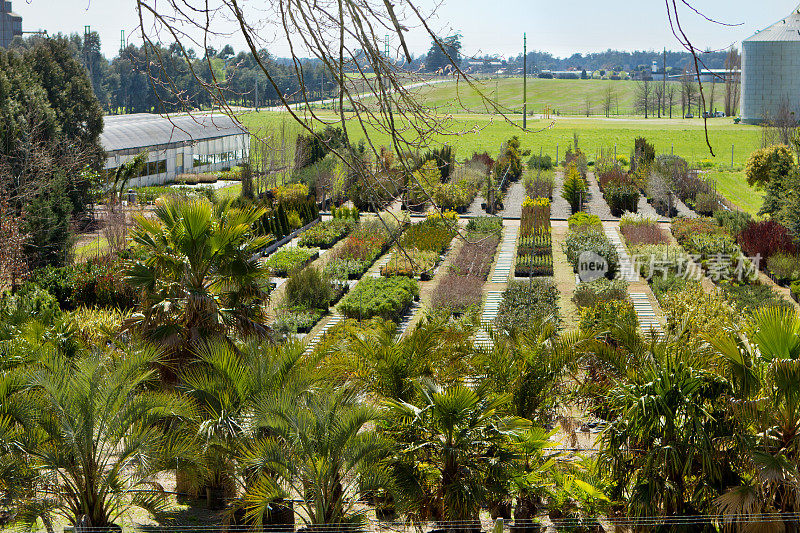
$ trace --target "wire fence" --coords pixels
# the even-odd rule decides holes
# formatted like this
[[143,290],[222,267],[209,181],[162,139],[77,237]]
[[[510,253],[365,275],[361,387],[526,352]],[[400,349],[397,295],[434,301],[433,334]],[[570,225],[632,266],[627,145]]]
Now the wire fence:
[[581,527],[589,531],[614,531],[635,528],[640,531],[649,529],[679,527],[760,525],[778,529],[778,525],[800,524],[800,513],[768,513],[764,514],[739,514],[735,515],[705,514],[672,516],[606,517],[587,518],[583,517],[567,517],[551,518],[545,515],[529,520],[486,519],[472,521],[412,522],[394,522],[371,519],[356,523],[301,525],[287,524],[247,525],[133,525],[110,528],[105,527],[67,526],[56,533],[187,533],[191,532],[204,533],[250,532],[267,533],[482,533],[526,533],[567,530]]

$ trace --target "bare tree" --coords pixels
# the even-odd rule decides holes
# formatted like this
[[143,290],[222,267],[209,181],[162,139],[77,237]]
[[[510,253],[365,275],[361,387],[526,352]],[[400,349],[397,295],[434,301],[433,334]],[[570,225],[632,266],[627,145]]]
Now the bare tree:
[[695,83],[688,69],[685,69],[681,77],[681,93],[682,117],[685,117],[691,111],[696,100],[697,91],[698,87]]
[[590,96],[587,94],[585,97],[584,104],[584,108],[585,116],[588,117],[591,115],[593,108]]
[[637,82],[634,99],[634,108],[637,113],[643,114],[645,119],[648,118],[652,103],[653,91],[653,85],[650,79],[645,78],[638,82]]
[[788,100],[784,100],[780,105],[774,114],[764,116],[762,122],[762,146],[765,147],[778,144],[792,146],[791,141],[798,126],[798,117],[791,107]]
[[712,76],[712,82],[711,80],[709,95],[707,101],[707,108],[705,111],[709,113],[715,113],[716,93],[717,82],[716,81],[716,76]]
[[615,90],[611,82],[606,84],[606,86],[603,95],[603,112],[605,117],[610,117],[613,107],[615,94]]
[[741,56],[738,49],[732,47],[727,55],[725,63],[726,74],[725,81],[725,97],[724,104],[726,116],[735,116],[738,112],[740,93],[740,80]]
[[[478,94],[483,106],[515,127],[520,127],[504,109],[485,93],[482,86],[460,68],[459,62],[449,55],[451,49],[431,25],[435,8],[424,9],[414,0],[271,0],[260,4],[241,0],[137,0],[140,27],[146,43],[176,42],[188,62],[188,48],[193,47],[208,50],[211,42],[227,38],[233,33],[243,37],[259,68],[278,95],[281,107],[306,135],[314,135],[364,183],[383,189],[373,191],[376,198],[392,193],[381,180],[373,180],[371,167],[356,163],[352,155],[354,138],[363,139],[371,161],[379,161],[381,144],[386,142],[412,181],[416,181],[405,154],[424,150],[433,136],[461,136],[475,131],[420,103],[418,92],[407,87],[414,82],[427,80],[407,66],[413,61],[406,42],[406,34],[411,27],[423,30],[450,61],[448,69],[459,88],[463,85]],[[304,82],[303,56],[317,59],[338,88],[337,116],[322,115],[311,105],[313,97]],[[277,42],[288,48],[293,74],[300,88],[296,94],[284,94],[269,63],[263,60],[262,50],[273,47]],[[233,116],[228,100],[237,97],[218,79],[205,80],[190,65],[191,72],[216,106]],[[312,128],[311,123],[336,126],[343,130],[344,146],[332,146]],[[160,56],[148,58],[158,67],[160,78],[169,80],[169,70],[162,66]],[[175,91],[180,104],[189,110],[189,102],[181,100],[182,95]],[[220,23],[225,20],[235,23],[234,31]],[[387,45],[393,48],[388,56],[384,51]],[[351,82],[358,79],[358,87]]]
[[669,114],[669,119],[673,118],[673,111],[675,104],[676,92],[676,88],[674,84],[667,85],[666,94],[667,107]]
[[662,112],[663,107],[664,109],[665,89],[663,83],[655,83],[653,89],[653,96],[652,96],[655,110],[657,114],[657,118],[661,118]]

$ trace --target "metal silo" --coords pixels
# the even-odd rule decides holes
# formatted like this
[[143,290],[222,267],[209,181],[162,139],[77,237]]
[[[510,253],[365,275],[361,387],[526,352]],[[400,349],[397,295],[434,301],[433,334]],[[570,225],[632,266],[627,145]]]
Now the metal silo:
[[766,117],[773,117],[777,115],[782,105],[787,104],[790,111],[800,118],[800,5],[790,15],[742,42],[742,121],[749,124],[759,123]]

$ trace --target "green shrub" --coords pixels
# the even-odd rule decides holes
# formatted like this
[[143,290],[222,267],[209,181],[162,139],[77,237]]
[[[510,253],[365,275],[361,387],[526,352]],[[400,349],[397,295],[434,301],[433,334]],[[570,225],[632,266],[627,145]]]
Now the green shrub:
[[740,211],[732,211],[720,209],[714,212],[713,217],[717,222],[721,226],[730,234],[737,237],[749,224],[752,220],[752,217],[749,213]]
[[433,192],[441,183],[441,174],[439,169],[434,161],[427,161],[418,170],[413,173],[413,177],[409,180],[407,197],[409,209],[420,209],[427,204]]
[[333,280],[339,280],[358,279],[368,268],[370,263],[360,260],[354,259],[336,258],[328,262],[325,266],[323,272],[324,276]]
[[389,277],[398,275],[411,277],[422,276],[430,276],[431,272],[439,261],[440,257],[439,253],[428,251],[423,251],[413,248],[403,250],[395,249],[389,262],[381,268],[380,272],[382,276]]
[[666,276],[656,276],[649,281],[652,291],[658,300],[663,303],[665,297],[678,292],[683,291],[692,286],[698,285],[699,281],[690,279],[685,276],[678,276],[674,274],[670,274]]
[[587,192],[587,186],[585,181],[578,169],[573,163],[566,167],[564,181],[562,189],[562,196],[570,205],[572,213],[576,213],[580,211]]
[[523,281],[511,281],[504,293],[495,322],[496,327],[505,331],[520,330],[524,329],[537,320],[553,319],[558,320],[558,291],[552,279],[540,278]]
[[571,231],[582,231],[590,229],[598,229],[602,231],[602,222],[598,215],[590,215],[587,213],[581,211],[573,214],[568,219],[568,226]]
[[296,183],[279,186],[272,190],[273,195],[276,203],[282,204],[290,208],[298,205],[307,199],[309,192],[308,186],[302,183]]
[[292,274],[286,282],[285,297],[286,307],[305,309],[314,309],[327,310],[330,306],[333,294],[330,281],[318,269],[311,267],[307,267]]
[[547,171],[529,172],[525,175],[524,182],[527,195],[532,198],[541,197],[548,198],[552,198],[555,180],[553,170]]
[[767,269],[776,279],[780,283],[788,283],[800,279],[800,255],[789,254],[782,251],[771,256],[767,260]]
[[582,331],[609,331],[614,329],[619,326],[628,325],[634,327],[638,326],[638,319],[632,304],[626,300],[613,299],[599,302],[594,306],[582,308],[580,312],[580,321],[579,326]]
[[553,167],[553,163],[552,159],[550,155],[545,154],[543,155],[533,155],[528,161],[528,168],[532,169],[547,170],[551,170]]
[[721,283],[720,286],[722,293],[732,306],[742,313],[750,313],[762,307],[781,306],[792,306],[784,298],[773,291],[770,286],[756,282],[757,283],[743,284]]
[[300,308],[298,309],[282,309],[278,312],[276,320],[272,325],[272,329],[280,336],[286,336],[291,334],[304,333],[309,332],[324,315],[323,311],[316,309],[308,309]]
[[414,299],[419,296],[419,285],[417,281],[403,276],[397,276],[389,278],[380,277],[376,278],[368,277],[361,280],[340,303],[339,307],[345,317],[363,320],[378,317],[388,320],[398,321],[409,307]]
[[642,277],[650,281],[660,278],[677,275],[683,275],[687,269],[688,257],[686,253],[680,246],[665,244],[650,244],[632,247],[631,252],[632,259],[635,263]]
[[594,307],[600,303],[616,300],[621,301],[628,301],[627,284],[624,280],[616,279],[612,281],[605,279],[600,279],[589,283],[581,283],[576,289],[573,296],[573,301],[579,308]]
[[51,325],[61,314],[61,309],[55,296],[39,286],[26,282],[16,293],[4,292],[0,298],[0,322],[5,326],[13,325],[19,326],[31,320],[36,320],[46,325]]
[[610,208],[612,215],[616,216],[620,216],[626,211],[634,213],[638,211],[638,205],[640,194],[638,188],[632,185],[610,185],[604,188],[603,194]]
[[334,219],[321,222],[315,225],[303,232],[298,241],[299,246],[326,249],[330,248],[338,241],[343,238],[355,228],[356,222],[351,219]]
[[481,216],[470,219],[466,227],[467,232],[478,234],[495,234],[500,235],[502,232],[503,224],[503,220],[501,217],[487,216]]
[[606,277],[612,279],[619,270],[619,258],[616,249],[605,234],[601,231],[595,230],[589,230],[581,232],[571,232],[568,234],[564,244],[564,252],[576,273],[578,269],[578,265],[581,254],[588,251],[592,252],[604,258],[608,264],[608,270]]
[[265,262],[265,266],[269,269],[271,275],[278,277],[286,277],[295,271],[303,267],[311,260],[318,255],[318,250],[299,247],[283,247],[268,257]]
[[791,293],[795,295],[796,297],[800,297],[800,280],[799,280],[792,282],[790,287]]
[[412,225],[406,229],[400,240],[400,246],[407,248],[415,248],[421,251],[429,251],[439,253],[443,252],[449,245],[456,233],[452,224],[444,221],[433,219],[426,219],[425,221]]

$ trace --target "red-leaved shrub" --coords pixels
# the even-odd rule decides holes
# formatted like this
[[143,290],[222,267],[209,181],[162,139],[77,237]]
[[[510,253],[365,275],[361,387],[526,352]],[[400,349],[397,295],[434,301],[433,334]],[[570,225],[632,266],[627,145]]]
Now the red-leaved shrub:
[[669,242],[658,224],[650,224],[621,225],[620,230],[629,245],[633,246],[637,245],[654,244],[665,244]]
[[[763,220],[765,221],[752,222],[740,233],[737,240],[744,254],[750,257],[753,257],[760,254],[763,261],[778,252],[795,253],[797,250],[793,242],[792,236],[787,228],[774,220]],[[761,265],[765,265],[764,261]]]

